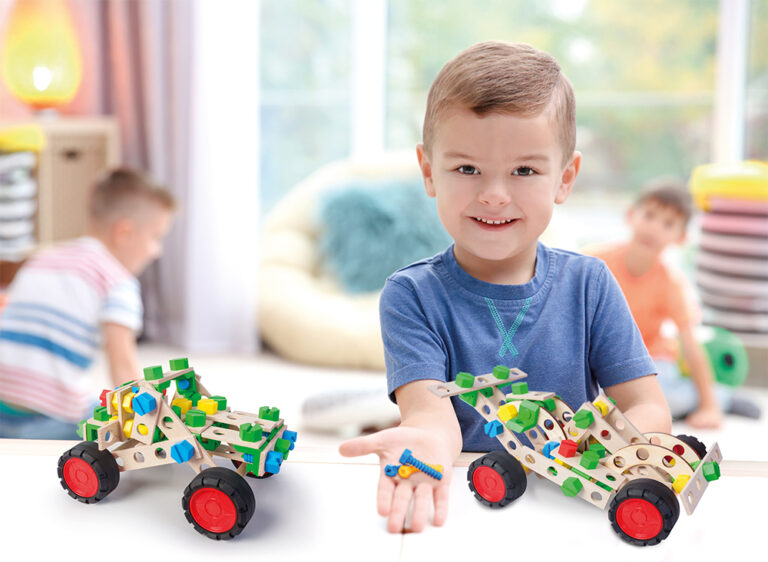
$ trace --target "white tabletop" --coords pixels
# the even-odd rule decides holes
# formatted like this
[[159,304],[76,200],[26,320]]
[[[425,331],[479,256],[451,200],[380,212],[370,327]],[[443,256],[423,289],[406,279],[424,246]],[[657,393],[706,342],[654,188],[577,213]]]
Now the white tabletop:
[[[61,487],[56,472],[58,457],[76,442],[0,440],[0,535],[5,553],[19,553],[19,559],[72,560],[87,562],[196,561],[218,559],[275,562],[351,561],[426,562],[440,557],[450,560],[484,561],[553,559],[627,562],[635,559],[689,561],[713,555],[727,555],[727,559],[740,559],[744,553],[764,553],[768,499],[768,478],[726,476],[711,484],[691,517],[682,510],[671,536],[658,546],[641,548],[625,544],[613,533],[606,513],[580,500],[565,497],[555,485],[530,474],[526,494],[502,510],[490,510],[476,501],[466,486],[466,466],[476,455],[463,455],[454,471],[448,521],[442,528],[429,528],[421,534],[388,534],[374,506],[379,468],[375,456],[344,460],[336,451],[342,436],[312,433],[312,425],[302,418],[302,400],[316,393],[385,388],[383,374],[308,368],[267,357],[234,359],[202,356],[191,361],[210,391],[227,396],[232,406],[254,412],[261,404],[278,405],[289,427],[299,431],[297,446],[276,476],[264,480],[246,479],[254,491],[257,511],[243,532],[231,541],[217,542],[200,535],[186,521],[180,504],[184,489],[196,474],[189,467],[174,465],[121,473],[119,487],[98,504],[86,505],[71,499]],[[762,471],[768,464],[768,415],[757,421],[729,416],[722,430],[700,432],[675,423],[674,433],[694,433],[708,446],[717,440],[724,455],[723,474],[735,474],[728,460],[760,461]],[[180,354],[163,349],[143,348],[142,365],[162,363]],[[754,393],[768,413],[768,392]]]
[[[375,485],[379,470],[372,456],[349,463],[329,448],[297,448],[277,476],[263,480],[248,479],[256,498],[256,512],[244,531],[233,540],[219,543],[200,535],[186,521],[180,504],[183,490],[195,474],[189,467],[176,465],[122,473],[118,488],[101,502],[89,506],[71,499],[60,486],[56,472],[57,457],[75,442],[0,440],[0,496],[3,500],[0,521],[6,552],[17,552],[22,547],[25,558],[55,560],[177,560],[213,556],[236,560],[320,560],[357,561],[426,561],[442,555],[449,560],[505,559],[508,555],[530,561],[535,554],[571,560],[649,560],[680,560],[714,554],[740,560],[742,554],[764,551],[765,507],[768,503],[768,479],[725,476],[710,485],[696,511],[688,517],[683,510],[669,538],[658,546],[641,548],[623,543],[612,531],[606,513],[580,500],[565,497],[555,485],[530,474],[526,494],[503,510],[490,510],[477,502],[467,488],[465,467],[454,467],[450,513],[446,525],[417,534],[387,534],[383,520],[375,513]],[[465,454],[462,465],[472,457]]]

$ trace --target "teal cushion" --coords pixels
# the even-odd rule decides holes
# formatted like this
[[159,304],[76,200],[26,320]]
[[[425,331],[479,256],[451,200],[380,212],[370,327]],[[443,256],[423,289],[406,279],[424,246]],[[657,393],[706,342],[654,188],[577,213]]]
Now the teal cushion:
[[419,177],[408,180],[385,180],[359,179],[326,192],[318,205],[320,228],[319,246],[326,268],[347,292],[356,294],[380,290],[388,276],[398,269],[420,259],[434,255],[447,247],[452,242],[439,221],[434,202],[425,193]]

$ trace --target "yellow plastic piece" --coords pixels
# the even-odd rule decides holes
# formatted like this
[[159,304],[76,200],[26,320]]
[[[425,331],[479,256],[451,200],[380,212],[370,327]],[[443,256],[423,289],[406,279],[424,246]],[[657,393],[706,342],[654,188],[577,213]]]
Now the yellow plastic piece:
[[202,399],[198,400],[197,409],[202,411],[209,415],[217,414],[218,408],[218,404],[215,400],[208,398],[210,399]]
[[505,404],[499,407],[498,412],[498,418],[504,423],[517,416],[518,412],[516,407],[511,403],[509,404]]
[[117,411],[119,410],[118,395],[117,393],[113,393],[111,402],[114,410]]
[[[414,472],[418,472],[419,469],[410,465],[401,465],[398,470],[398,475],[402,478],[407,478],[411,476]],[[443,466],[438,464],[439,465],[426,465],[438,472],[442,474],[443,472]]]
[[674,480],[673,485],[673,489],[676,494],[679,494],[684,488],[690,480],[690,475],[680,475]]
[[137,427],[138,432],[142,435],[147,435],[149,430],[148,431],[148,427],[144,424],[139,424]]
[[192,401],[186,398],[180,397],[172,401],[172,406],[178,406],[181,410],[181,414],[186,414],[188,410],[192,407]]
[[132,433],[133,425],[133,421],[132,419],[125,422],[123,428],[123,432],[126,438],[130,438]]
[[598,411],[604,416],[607,415],[608,411],[608,407],[604,402],[600,401],[595,401],[593,404]]
[[705,211],[709,210],[709,198],[713,197],[717,198],[738,199],[757,201],[768,201],[768,163],[755,161],[746,161],[734,164],[709,164],[696,167],[693,171],[689,184],[694,200],[698,207]]
[[132,405],[132,401],[135,396],[135,393],[129,393],[124,396],[122,404],[123,409],[127,412],[132,413],[134,412]]
[[7,128],[0,131],[0,151],[8,152],[23,151],[40,151],[44,148],[46,139],[42,128],[36,124],[25,124]]

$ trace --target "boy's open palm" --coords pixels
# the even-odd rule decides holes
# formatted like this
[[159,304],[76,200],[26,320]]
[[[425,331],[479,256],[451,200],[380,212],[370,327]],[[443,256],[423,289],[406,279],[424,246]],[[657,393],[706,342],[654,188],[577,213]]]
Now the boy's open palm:
[[[354,457],[373,453],[379,455],[381,467],[377,496],[377,508],[380,515],[388,517],[387,528],[389,532],[403,532],[408,509],[413,503],[413,508],[410,530],[416,532],[422,531],[426,526],[432,506],[434,506],[433,525],[438,526],[443,524],[447,516],[452,468],[455,455],[435,437],[434,431],[415,427],[400,426],[347,441],[341,444],[339,450],[343,456]],[[384,469],[387,464],[399,464],[400,456],[406,448],[411,450],[414,457],[428,465],[443,465],[443,477],[439,480],[417,471],[406,479],[398,476],[393,478],[385,475]]]

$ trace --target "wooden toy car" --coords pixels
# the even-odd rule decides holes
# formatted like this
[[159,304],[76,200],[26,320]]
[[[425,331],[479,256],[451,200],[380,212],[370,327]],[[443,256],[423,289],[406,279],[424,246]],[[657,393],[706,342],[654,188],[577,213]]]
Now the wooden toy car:
[[[170,361],[170,372],[164,374],[161,366],[144,368],[144,380],[133,381],[113,390],[104,390],[101,395],[101,405],[95,408],[93,417],[80,423],[79,432],[86,440],[64,453],[58,461],[58,474],[62,486],[74,499],[89,504],[100,501],[118,486],[120,472],[175,463],[188,463],[197,474],[184,491],[182,505],[187,519],[197,531],[213,539],[231,539],[242,531],[254,513],[255,503],[253,492],[243,475],[263,478],[276,474],[294,446],[298,434],[288,430],[277,409],[265,406],[256,414],[230,410],[223,396],[212,396],[200,382],[200,378],[183,358]],[[223,457],[232,460],[237,470],[214,465],[213,457]],[[166,392],[172,382],[177,387],[169,404]]]
[[[610,398],[601,393],[593,402],[586,402],[575,413],[553,392],[528,391],[526,382],[516,382],[528,375],[518,369],[498,366],[489,374],[475,377],[467,373],[458,373],[455,382],[439,383],[429,388],[440,397],[456,396],[473,407],[487,422],[484,429],[488,437],[495,437],[504,447],[478,458],[470,465],[467,475],[469,487],[479,501],[493,508],[503,507],[522,495],[527,487],[526,468],[557,484],[567,497],[577,496],[602,509],[607,507],[613,529],[625,541],[642,546],[660,543],[669,535],[679,516],[679,498],[689,515],[693,512],[710,481],[720,478],[719,464],[723,457],[715,443],[708,454],[702,442],[690,436],[659,433],[640,433],[619,410]],[[526,436],[530,446],[521,440],[520,435]],[[510,387],[509,392],[502,392],[499,387]]]

